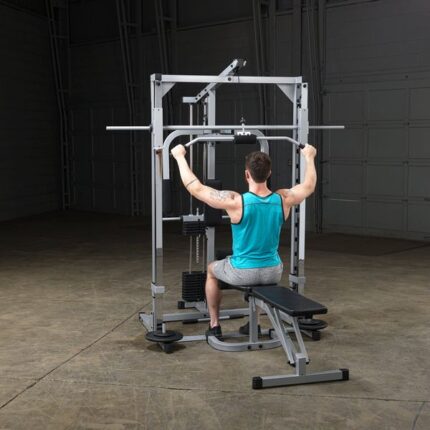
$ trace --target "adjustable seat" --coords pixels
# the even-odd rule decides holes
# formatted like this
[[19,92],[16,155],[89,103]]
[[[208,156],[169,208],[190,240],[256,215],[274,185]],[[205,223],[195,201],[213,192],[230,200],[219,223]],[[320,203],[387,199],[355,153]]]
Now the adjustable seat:
[[327,313],[327,308],[319,303],[312,300],[288,288],[280,286],[260,286],[252,287],[251,289],[253,296],[262,300],[266,303],[273,306],[291,316],[292,317],[301,317],[310,318],[314,315]]

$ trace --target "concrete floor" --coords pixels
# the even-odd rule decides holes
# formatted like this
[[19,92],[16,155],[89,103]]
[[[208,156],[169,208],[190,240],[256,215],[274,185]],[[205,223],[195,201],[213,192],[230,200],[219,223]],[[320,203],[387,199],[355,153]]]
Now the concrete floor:
[[[430,428],[430,331],[427,324],[430,314],[430,247],[418,243],[327,235],[309,238],[307,256],[307,295],[327,305],[330,312],[325,318],[329,324],[320,342],[306,341],[314,369],[350,368],[351,381],[255,391],[251,389],[251,376],[291,372],[281,349],[230,354],[214,351],[204,343],[189,343],[168,356],[146,341],[145,332],[137,320],[138,310],[149,310],[150,247],[149,234],[138,219],[70,213],[48,215],[0,224],[0,429],[290,429],[408,429],[422,430]],[[187,242],[176,232],[166,236],[166,285],[170,288],[165,300],[166,309],[174,310],[180,291],[178,274],[187,266]],[[227,292],[225,301],[240,306],[244,305],[237,292]],[[186,333],[205,330],[205,325],[175,326]],[[223,324],[225,332],[242,324],[243,319]],[[289,251],[282,246],[284,258]]]

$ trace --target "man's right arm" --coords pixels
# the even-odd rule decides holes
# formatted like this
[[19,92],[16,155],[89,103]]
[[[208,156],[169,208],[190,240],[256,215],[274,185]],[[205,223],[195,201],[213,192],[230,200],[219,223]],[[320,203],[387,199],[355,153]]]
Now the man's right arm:
[[301,150],[301,155],[305,158],[306,162],[305,178],[303,182],[294,186],[290,189],[281,189],[276,191],[283,197],[285,206],[289,208],[299,204],[313,193],[316,185],[317,177],[314,160],[316,155],[316,150],[312,145],[307,144],[304,149]]

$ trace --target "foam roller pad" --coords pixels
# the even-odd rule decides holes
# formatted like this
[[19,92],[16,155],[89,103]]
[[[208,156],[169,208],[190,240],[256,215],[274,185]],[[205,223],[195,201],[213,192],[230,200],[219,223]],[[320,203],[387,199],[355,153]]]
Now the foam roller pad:
[[251,135],[235,135],[234,139],[234,143],[237,144],[256,144],[257,142],[257,136],[253,134],[249,134]]

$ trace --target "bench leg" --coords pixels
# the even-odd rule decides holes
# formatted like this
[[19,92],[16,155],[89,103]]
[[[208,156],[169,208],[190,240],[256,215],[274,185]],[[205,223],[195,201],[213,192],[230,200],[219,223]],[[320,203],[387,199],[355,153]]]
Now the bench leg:
[[336,381],[343,381],[349,379],[349,373],[348,369],[339,369],[335,370],[312,373],[301,375],[296,374],[288,375],[280,375],[260,377],[253,377],[252,386],[255,389],[286,386],[314,383]]
[[261,301],[260,306],[264,308],[278,339],[279,339],[286,354],[290,364],[294,364],[295,362],[296,349],[289,335],[285,330],[282,322],[279,317],[279,315],[274,308],[269,306]]
[[290,363],[295,366],[295,373],[288,375],[273,375],[275,376],[254,377],[252,383],[253,388],[256,389],[285,386],[323,382],[349,380],[349,369],[340,369],[310,373],[306,373],[306,367],[309,359],[298,323],[297,317],[289,317],[294,331],[298,347],[297,349],[285,329],[283,323],[280,311],[276,308],[265,303],[259,302],[264,308],[281,343]]

